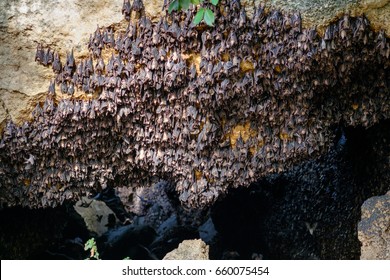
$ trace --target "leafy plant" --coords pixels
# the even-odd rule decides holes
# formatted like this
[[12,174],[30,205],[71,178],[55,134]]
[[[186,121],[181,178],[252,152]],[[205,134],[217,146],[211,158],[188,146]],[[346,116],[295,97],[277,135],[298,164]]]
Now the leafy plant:
[[[202,20],[209,26],[213,26],[213,25],[215,21],[215,15],[213,11],[209,8],[201,6],[195,16],[193,22],[194,25],[198,25]],[[201,5],[206,1],[202,0],[172,0],[168,8],[168,12],[171,13],[174,11],[186,10],[189,8],[190,4],[197,5]],[[210,3],[215,6],[218,4],[219,0],[209,0]]]
[[94,238],[90,238],[85,244],[84,249],[86,251],[90,250],[90,256],[86,259],[91,259],[100,260],[99,254],[97,248],[96,242]]
[[[85,260],[100,260],[100,258],[97,247],[96,242],[94,238],[90,238],[85,244],[84,249],[86,251],[90,250],[90,256]],[[127,257],[122,260],[131,260],[131,258],[129,257]]]

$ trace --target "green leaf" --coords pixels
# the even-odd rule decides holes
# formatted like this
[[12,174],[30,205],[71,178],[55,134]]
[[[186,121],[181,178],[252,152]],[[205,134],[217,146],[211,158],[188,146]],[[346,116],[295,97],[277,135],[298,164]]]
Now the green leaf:
[[188,9],[190,4],[190,0],[180,0],[180,6],[181,6],[183,10],[187,10]]
[[198,12],[196,14],[194,18],[193,23],[194,25],[198,25],[202,20],[204,16],[205,12],[205,8],[200,8]]
[[173,10],[178,10],[179,8],[179,2],[178,0],[174,0],[174,1],[170,3],[168,10],[169,15],[171,13],[172,13]]
[[90,256],[86,259],[90,259],[92,258],[96,259],[100,259],[100,258],[97,247],[96,243],[94,238],[91,238],[85,243],[84,250],[88,251],[89,249],[90,253]]
[[197,5],[201,3],[203,1],[201,0],[191,0],[191,2],[192,4]]
[[205,21],[207,25],[212,26],[213,26],[214,20],[215,22],[215,16],[212,10],[208,9],[206,9],[204,13],[204,21]]
[[215,6],[218,4],[219,0],[211,0],[211,3]]
[[95,246],[96,246],[96,244],[94,238],[92,238],[88,240],[85,244],[84,250],[88,250],[91,249]]

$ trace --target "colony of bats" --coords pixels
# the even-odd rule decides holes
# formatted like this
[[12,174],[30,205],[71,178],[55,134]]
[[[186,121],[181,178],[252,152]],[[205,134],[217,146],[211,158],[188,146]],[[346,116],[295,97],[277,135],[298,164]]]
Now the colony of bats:
[[[345,16],[328,27],[322,37],[313,29],[302,29],[300,14],[294,13],[288,14],[258,6],[252,18],[248,17],[238,1],[221,1],[216,9],[215,27],[192,26],[195,9],[167,15],[155,23],[142,15],[142,1],[124,1],[122,12],[127,20],[136,12],[138,19],[129,22],[126,32],[100,27],[91,35],[88,45],[90,58],[76,62],[71,50],[63,61],[59,54],[41,45],[37,47],[36,62],[52,68],[57,77],[50,84],[46,101],[34,109],[32,121],[19,126],[8,122],[0,143],[0,200],[10,205],[26,205],[32,207],[55,206],[68,199],[76,199],[86,193],[104,188],[108,185],[131,193],[132,188],[149,186],[155,180],[164,179],[174,183],[183,203],[192,207],[211,204],[230,187],[244,186],[267,174],[284,170],[305,159],[315,157],[326,151],[334,140],[333,127],[340,125],[362,126],[367,127],[390,117],[390,64],[389,60],[390,48],[384,32],[374,32],[366,18]],[[82,99],[73,97],[76,90],[100,95],[95,99]],[[70,97],[55,103],[55,94],[60,91]],[[195,66],[194,59],[199,54],[200,64]],[[109,60],[101,56],[107,52],[111,54]]]

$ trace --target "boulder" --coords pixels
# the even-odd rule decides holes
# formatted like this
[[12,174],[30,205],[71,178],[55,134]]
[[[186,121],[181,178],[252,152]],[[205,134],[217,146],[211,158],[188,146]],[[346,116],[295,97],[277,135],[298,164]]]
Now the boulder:
[[178,248],[168,253],[163,259],[164,260],[208,260],[209,258],[209,246],[200,239],[196,239],[192,240],[185,240],[181,243],[180,243]]
[[109,229],[114,227],[118,220],[113,211],[102,201],[100,201],[84,197],[77,202],[74,206],[75,211],[83,218],[88,230],[92,232],[98,236],[100,236],[108,231]]
[[390,190],[386,195],[372,197],[366,200],[361,207],[361,220],[358,225],[358,238],[362,244],[361,251],[361,255],[360,259],[369,260],[390,260]]

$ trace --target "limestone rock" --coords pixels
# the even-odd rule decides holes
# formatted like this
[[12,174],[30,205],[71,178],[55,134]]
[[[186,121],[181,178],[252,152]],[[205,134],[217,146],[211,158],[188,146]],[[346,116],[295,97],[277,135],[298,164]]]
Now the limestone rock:
[[364,202],[361,209],[362,215],[358,227],[358,237],[362,244],[361,251],[361,259],[373,259],[390,260],[390,231],[389,233],[390,225],[390,190],[386,195],[372,197]]
[[[34,59],[37,43],[40,42],[59,52],[63,60],[67,52],[74,48],[75,59],[88,56],[85,46],[91,33],[93,33],[97,26],[113,26],[118,28],[126,24],[121,12],[123,0],[70,0],[64,1],[54,0],[27,0],[21,1],[5,0],[0,2],[0,65],[0,115],[0,133],[3,129],[5,120],[10,119],[19,124],[30,119],[32,111],[38,102],[42,102],[43,98],[46,94],[49,84],[49,80],[54,77],[52,70],[37,64]],[[162,10],[163,0],[145,1],[146,15],[156,19]]]
[[[0,47],[0,61],[2,65],[0,69],[0,98],[8,112],[7,117],[18,123],[29,119],[31,111],[47,92],[48,80],[53,77],[52,70],[37,64],[34,60],[36,45],[41,42],[60,52],[62,58],[67,51],[74,47],[76,56],[88,39],[90,35],[96,28],[97,24],[108,25],[122,20],[121,10],[122,0],[88,0],[84,1],[76,0],[61,1],[41,0],[34,0],[18,1],[6,0],[0,2],[0,39],[2,43]],[[0,113],[0,123],[5,119]]]
[[90,231],[95,233],[99,236],[107,232],[110,226],[112,227],[117,221],[117,219],[114,213],[104,202],[90,199],[84,197],[79,201],[78,201],[74,207],[75,211],[83,218],[87,227]]
[[144,4],[146,16],[152,19],[152,21],[157,21],[166,11],[163,6],[165,1],[163,0],[147,0],[143,2],[145,3]]
[[315,1],[293,0],[289,1],[281,0],[272,0],[268,1],[260,0],[243,0],[242,3],[245,7],[249,16],[253,15],[253,4],[257,5],[265,2],[267,8],[284,10],[287,11],[299,11],[301,14],[303,27],[312,27],[316,26],[318,30],[323,32],[328,25],[343,14],[348,13],[352,16],[359,16],[364,14],[370,21],[372,26],[377,30],[384,29],[388,35],[390,32],[390,1],[386,0],[323,0]]
[[181,243],[180,243],[178,248],[174,250],[167,254],[164,258],[164,260],[208,260],[209,258],[209,246],[205,244],[202,240],[198,239],[193,239],[195,240],[185,240]]
[[97,245],[101,254],[102,259],[122,259],[126,258],[135,259],[149,259],[154,257],[147,248],[156,237],[156,232],[152,227],[146,226],[136,226],[131,224],[125,226],[119,227],[109,231],[100,238],[97,239]]

